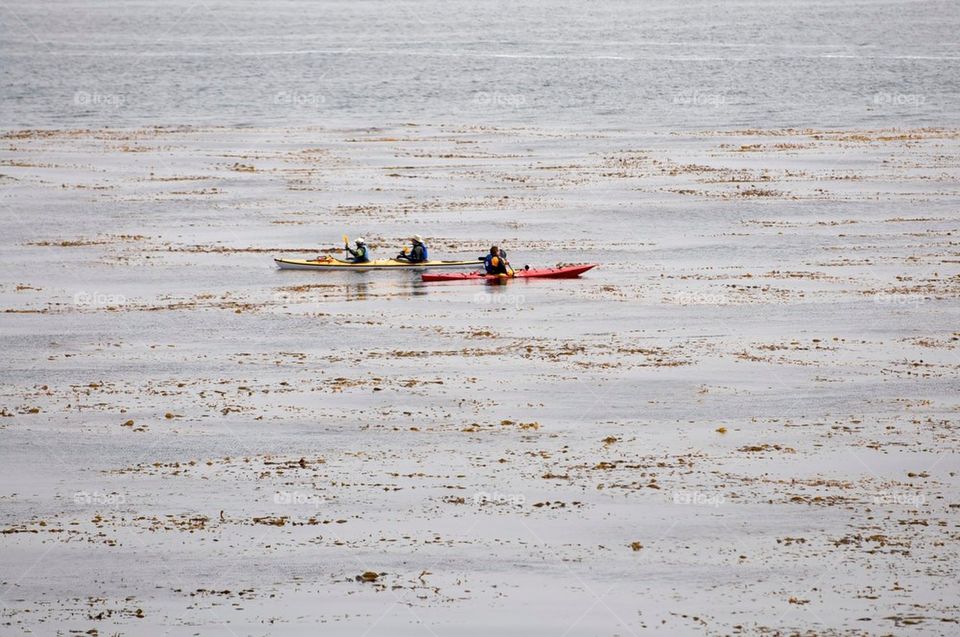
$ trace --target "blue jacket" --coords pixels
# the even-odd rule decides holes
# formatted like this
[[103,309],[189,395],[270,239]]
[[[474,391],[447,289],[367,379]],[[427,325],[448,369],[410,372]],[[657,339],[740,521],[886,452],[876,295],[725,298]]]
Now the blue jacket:
[[421,262],[429,260],[427,246],[422,243],[415,243],[409,255],[408,260],[411,262]]
[[345,247],[347,252],[352,256],[351,262],[364,263],[369,261],[368,251],[365,245],[358,245],[355,251],[348,246]]
[[497,266],[492,263],[494,255],[490,254],[487,255],[484,260],[484,266],[487,274],[505,274],[508,272],[506,266],[505,253],[501,252],[496,258],[499,260]]

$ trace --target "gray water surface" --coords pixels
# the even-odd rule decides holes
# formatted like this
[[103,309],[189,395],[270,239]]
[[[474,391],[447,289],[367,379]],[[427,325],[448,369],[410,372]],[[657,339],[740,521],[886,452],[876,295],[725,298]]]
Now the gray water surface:
[[960,6],[955,2],[800,1],[704,2],[450,2],[244,1],[136,3],[109,0],[105,2],[7,1],[0,11],[0,125],[8,127],[52,127],[172,125],[376,125],[414,121],[604,128],[689,129],[736,127],[913,127],[957,124]]

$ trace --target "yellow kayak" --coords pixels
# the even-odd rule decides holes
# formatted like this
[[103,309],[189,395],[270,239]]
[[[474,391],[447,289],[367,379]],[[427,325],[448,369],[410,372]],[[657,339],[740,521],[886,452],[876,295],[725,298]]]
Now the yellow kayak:
[[477,259],[461,261],[428,261],[417,263],[411,263],[394,259],[374,260],[362,263],[356,263],[328,257],[329,258],[307,260],[275,258],[275,262],[280,269],[313,270],[346,271],[397,270],[452,269],[461,269],[478,268],[481,264],[481,260]]

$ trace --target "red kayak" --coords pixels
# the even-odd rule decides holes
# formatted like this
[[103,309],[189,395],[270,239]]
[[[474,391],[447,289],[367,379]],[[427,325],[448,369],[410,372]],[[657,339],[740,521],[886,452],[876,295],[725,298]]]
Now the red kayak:
[[581,264],[554,268],[534,269],[524,269],[516,270],[513,276],[504,274],[498,275],[489,275],[483,272],[465,273],[424,273],[420,276],[424,282],[460,281],[468,280],[491,281],[508,280],[512,278],[577,278],[583,273],[595,267],[598,264]]

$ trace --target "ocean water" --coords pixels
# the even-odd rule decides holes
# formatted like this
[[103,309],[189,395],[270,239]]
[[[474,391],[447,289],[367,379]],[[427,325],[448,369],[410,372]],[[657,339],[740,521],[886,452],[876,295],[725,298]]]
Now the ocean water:
[[730,2],[611,1],[594,3],[436,0],[387,2],[370,0],[309,1],[173,0],[167,2],[10,0],[0,6],[0,124],[3,128],[210,125],[237,126],[376,126],[416,122],[602,129],[698,130],[746,127],[906,127],[953,126],[960,123],[960,3],[948,0],[927,2],[758,0]]
[[[957,620],[958,384],[960,147],[957,134],[960,2],[501,2],[0,0],[0,171],[0,553],[2,632],[196,635],[462,635],[946,634]],[[413,232],[427,237],[434,258],[473,258],[497,242],[517,266],[589,260],[599,266],[578,280],[518,280],[499,285],[423,283],[415,272],[280,272],[273,257],[309,257],[363,235],[378,257],[392,256]],[[383,590],[354,578],[369,569],[382,574]],[[767,135],[778,127],[843,130]],[[65,129],[51,133],[8,133],[34,127]]]

